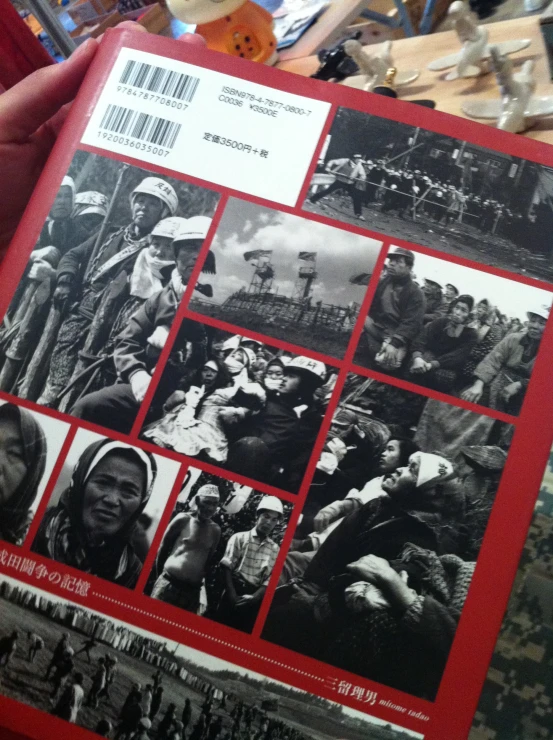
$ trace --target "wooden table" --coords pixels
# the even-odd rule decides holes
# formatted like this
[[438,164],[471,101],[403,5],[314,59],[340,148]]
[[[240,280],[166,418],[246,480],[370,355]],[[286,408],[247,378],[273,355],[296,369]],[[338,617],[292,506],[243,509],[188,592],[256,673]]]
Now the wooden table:
[[[440,33],[394,41],[392,51],[394,61],[399,71],[416,68],[420,70],[420,76],[414,83],[399,90],[400,97],[405,100],[428,98],[436,101],[438,110],[465,117],[460,106],[469,95],[477,99],[493,99],[499,97],[494,75],[489,74],[476,78],[445,82],[445,72],[431,72],[426,67],[431,60],[451,53],[460,47],[455,31],[447,31]],[[533,41],[528,48],[512,56],[516,70],[524,60],[531,58],[535,60],[536,95],[553,95],[553,84],[551,83],[546,53],[539,26],[539,16],[532,16],[487,25],[490,43],[520,38],[529,38]],[[306,76],[311,74],[319,67],[316,55],[288,61],[283,60],[276,64],[278,68]],[[536,140],[553,144],[553,116],[539,122],[535,127],[524,134]],[[380,45],[365,47],[371,53],[375,53],[380,49]],[[494,124],[480,119],[482,123]]]

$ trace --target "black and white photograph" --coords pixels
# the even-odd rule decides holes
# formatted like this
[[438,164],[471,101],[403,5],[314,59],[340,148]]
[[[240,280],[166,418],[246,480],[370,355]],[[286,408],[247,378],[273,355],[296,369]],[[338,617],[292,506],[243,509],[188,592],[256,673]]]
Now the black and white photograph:
[[[112,740],[148,739],[171,740],[323,740],[423,740],[423,735],[266,677],[257,673],[70,602],[3,576],[0,582],[0,601],[3,618],[0,630],[0,691],[3,695]],[[47,728],[53,730],[55,725],[48,723]]]
[[0,399],[0,539],[15,545],[22,545],[37,510],[69,429],[69,424]]
[[356,364],[512,415],[519,415],[551,308],[552,294],[548,291],[393,245],[389,250],[364,325],[354,359]]
[[140,438],[162,447],[293,493],[298,493],[337,375],[336,369],[308,356],[295,355],[251,337],[231,333],[191,319],[184,318],[147,415]]
[[[0,390],[85,419],[94,399],[89,396],[116,385],[119,403],[124,406],[128,432],[146,391],[150,374],[162,350],[178,306],[209,228],[220,194],[170,177],[157,177],[145,170],[94,154],[78,151],[61,183],[21,281],[0,327]],[[214,273],[215,266],[211,259],[205,261],[204,271]],[[197,289],[210,293],[210,283],[199,281]]]
[[549,282],[553,282],[553,169],[539,164],[437,133],[342,107],[338,111],[322,151],[304,206],[305,210],[442,251]]
[[253,331],[259,332],[332,357],[343,358],[382,244],[376,240],[251,203],[230,198],[212,243],[211,252],[217,265],[217,274],[213,280],[213,296],[207,296],[196,289],[190,303],[192,310]]
[[40,555],[127,588],[134,588],[180,468],[178,463],[122,442],[112,440],[84,429],[79,429],[69,451],[33,541],[32,550]]
[[262,634],[264,639],[345,670],[430,701],[435,698],[455,634],[508,453],[512,431],[510,424],[368,378],[350,374],[346,381],[292,543],[284,564]]
[[293,506],[273,495],[266,495],[249,487],[190,467],[187,474],[186,480],[158,550],[145,592],[152,597],[179,608],[205,617],[247,633],[251,633],[277,558]]

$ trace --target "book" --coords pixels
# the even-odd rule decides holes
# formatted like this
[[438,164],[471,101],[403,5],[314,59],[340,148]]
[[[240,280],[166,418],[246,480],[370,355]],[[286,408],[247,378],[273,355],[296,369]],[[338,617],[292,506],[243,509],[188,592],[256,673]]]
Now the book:
[[0,557],[0,706],[5,726],[38,739],[45,731],[67,739],[93,732],[102,736],[280,740],[337,737],[460,739],[468,735],[513,581],[553,439],[548,357],[552,349],[551,149],[544,145],[410,104],[289,74],[169,40],[115,29],[107,32],[2,266],[0,358],[0,450],[2,506]]

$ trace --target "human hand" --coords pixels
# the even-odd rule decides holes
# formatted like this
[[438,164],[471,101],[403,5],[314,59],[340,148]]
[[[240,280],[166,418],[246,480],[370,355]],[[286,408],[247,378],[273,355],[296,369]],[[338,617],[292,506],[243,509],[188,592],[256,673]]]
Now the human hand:
[[253,599],[253,595],[249,595],[247,594],[238,598],[236,602],[235,603],[235,607],[239,608],[245,606]]
[[461,393],[461,398],[466,401],[474,403],[477,403],[480,399],[483,393],[484,385],[483,381],[478,379],[471,386]]
[[58,284],[54,292],[54,296],[53,297],[55,301],[61,302],[66,300],[69,296],[71,292],[71,285],[66,283],[62,284]]
[[139,370],[131,376],[130,381],[131,389],[137,403],[142,403],[147,392],[151,377],[147,371],[143,370]]
[[519,393],[522,387],[522,382],[517,381],[507,385],[502,392],[503,399],[508,402],[512,397]]
[[28,276],[30,279],[42,282],[50,278],[54,278],[56,274],[56,270],[52,267],[50,263],[41,259],[35,259],[30,268]]
[[157,349],[162,350],[167,340],[169,332],[169,328],[165,326],[158,326],[146,341],[153,347]]
[[394,578],[397,574],[391,567],[388,561],[375,555],[368,555],[360,558],[347,566],[346,570],[368,582],[380,586]]
[[421,357],[416,357],[413,361],[410,369],[411,373],[418,374],[423,373],[428,371],[429,367],[427,362]]
[[163,407],[165,412],[170,411],[177,406],[185,402],[186,398],[186,392],[179,390],[172,393],[169,397],[165,403]]
[[[101,38],[89,39],[76,50],[67,61],[38,70],[0,96],[0,261],[8,246],[52,148],[69,111],[69,104],[75,97],[87,71],[97,52]],[[205,45],[204,39],[194,34],[185,34],[180,40],[198,45]],[[127,21],[117,27],[146,33],[145,28],[136,23]]]
[[398,349],[389,343],[385,343],[381,348],[375,359],[383,368],[392,369],[398,367]]
[[313,523],[314,531],[319,533],[325,530],[336,518],[334,510],[330,504],[320,510],[314,519]]

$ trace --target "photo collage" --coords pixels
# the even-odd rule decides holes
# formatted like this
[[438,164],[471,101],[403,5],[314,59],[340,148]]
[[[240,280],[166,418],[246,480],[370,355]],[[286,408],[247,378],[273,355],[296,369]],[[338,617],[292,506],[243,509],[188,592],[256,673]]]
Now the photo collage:
[[[233,630],[252,636],[259,651],[382,685],[430,703],[436,699],[536,362],[553,300],[553,271],[543,238],[551,209],[544,208],[553,182],[547,168],[429,131],[339,107],[296,208],[269,206],[79,149],[61,183],[0,328],[0,461],[10,469],[2,485],[0,538],[8,544],[113,585],[142,612],[160,615],[229,640]],[[261,740],[306,738],[298,729],[284,734],[261,732],[264,720],[253,713]],[[223,695],[218,714],[230,733],[237,721]],[[363,735],[352,719],[351,739]]]

